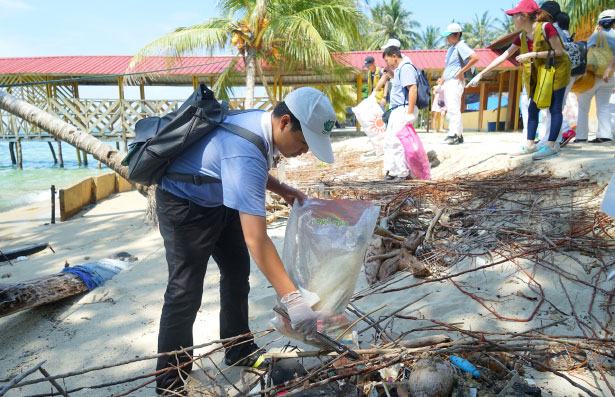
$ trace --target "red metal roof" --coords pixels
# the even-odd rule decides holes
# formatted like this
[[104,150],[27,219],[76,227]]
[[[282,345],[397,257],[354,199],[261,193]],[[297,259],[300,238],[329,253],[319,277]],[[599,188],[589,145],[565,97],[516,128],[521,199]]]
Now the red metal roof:
[[[56,56],[52,57],[0,58],[0,74],[77,75],[109,75],[125,73],[130,62],[131,56]],[[221,73],[227,66],[232,57],[228,56],[200,57],[182,57],[180,61],[171,66],[167,65],[165,57],[155,56],[150,57],[140,64],[135,71],[146,71],[166,69],[170,67],[189,67],[166,72],[166,74],[185,75],[204,75]],[[441,70],[445,65],[446,50],[413,50],[401,52],[410,57],[412,61],[418,68]],[[377,66],[385,66],[381,51],[359,51],[336,54],[336,58],[345,64],[363,70],[365,56],[373,56],[376,61]],[[490,49],[477,49],[476,52],[480,59],[477,67],[484,68],[500,54]],[[512,58],[501,63],[500,68],[506,68],[519,66]],[[239,70],[243,68],[243,63],[240,59],[237,65]]]
[[[403,50],[402,54],[407,55],[416,67],[422,69],[443,69],[445,64],[447,49],[440,50]],[[364,59],[368,56],[373,56],[377,67],[384,67],[386,65],[382,56],[382,51],[357,51],[337,55],[340,57],[340,61],[349,65],[362,69],[364,64]],[[496,58],[501,55],[495,51],[490,49],[476,49],[474,50],[479,57],[478,68],[485,68]],[[513,68],[519,65],[513,58],[510,58],[498,66],[501,68]]]
[[[55,57],[9,58],[0,58],[0,74],[31,74],[54,75],[62,74],[71,75],[103,75],[122,74],[126,72],[132,56],[59,56]],[[227,66],[232,56],[216,56],[214,57],[182,57],[181,60],[172,65],[167,65],[165,57],[150,57],[138,65],[135,71],[146,71],[167,69],[171,67],[195,66],[164,72],[169,74],[192,75],[214,74],[221,73]],[[239,66],[243,65],[240,59]]]

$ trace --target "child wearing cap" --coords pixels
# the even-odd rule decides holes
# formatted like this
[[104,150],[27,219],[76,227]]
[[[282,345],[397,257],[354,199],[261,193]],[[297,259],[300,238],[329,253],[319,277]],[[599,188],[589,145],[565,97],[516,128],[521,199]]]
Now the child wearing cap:
[[465,83],[464,73],[475,65],[479,59],[475,52],[461,39],[462,35],[462,27],[456,23],[451,23],[446,29],[442,36],[445,37],[450,47],[447,52],[446,57],[446,63],[443,75],[444,80],[443,89],[446,108],[450,119],[449,126],[449,133],[444,143],[455,144],[463,143],[463,126],[461,112],[461,105],[463,93],[465,89]]
[[[595,96],[598,124],[598,128],[595,139],[589,141],[591,143],[601,143],[613,141],[613,135],[610,120],[610,108],[609,101],[615,87],[615,80],[612,79],[613,75],[613,67],[608,67],[603,76],[595,76],[594,86],[588,90],[578,94],[579,109],[576,136],[576,142],[588,142],[588,114],[591,105],[591,101]],[[614,56],[615,54],[615,29],[613,29],[615,22],[615,10],[606,10],[601,12],[598,18],[596,30],[590,37],[587,42],[588,51],[596,46],[599,38],[603,44],[605,39]]]
[[[368,95],[374,95],[376,100],[384,112],[386,104],[386,91],[387,85],[378,85],[379,82],[383,75],[383,70],[375,65],[375,60],[373,56],[369,56],[365,58],[364,67],[368,68]],[[376,90],[376,86],[380,87]]]
[[[544,2],[548,5],[542,11],[534,0],[522,0],[516,7],[505,12],[512,17],[515,28],[522,30],[520,34],[506,51],[493,61],[469,83],[473,86],[477,85],[481,78],[493,69],[520,50],[520,54],[515,59],[523,65],[523,81],[529,96],[527,138],[526,142],[515,155],[532,155],[534,161],[558,154],[555,144],[561,129],[563,116],[562,112],[566,88],[570,80],[571,65],[570,60],[564,50],[562,41],[555,27],[550,23],[559,11],[559,6],[555,6],[552,2]],[[555,52],[555,72],[550,108],[551,122],[547,144],[539,148],[534,142],[539,120],[539,110],[533,98],[539,69],[544,68],[548,57]]]

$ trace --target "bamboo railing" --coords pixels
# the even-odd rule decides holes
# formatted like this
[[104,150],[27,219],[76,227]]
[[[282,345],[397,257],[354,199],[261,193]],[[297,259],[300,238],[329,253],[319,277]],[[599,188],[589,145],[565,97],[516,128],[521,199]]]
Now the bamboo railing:
[[[129,139],[134,137],[134,126],[138,120],[146,117],[157,116],[163,116],[179,108],[184,100],[143,100],[107,99],[56,98],[40,98],[30,103],[59,117],[83,131],[99,138],[119,141],[125,137]],[[37,127],[7,112],[0,110],[0,139],[7,140],[14,140],[18,138],[50,138],[49,134]],[[254,98],[255,108],[266,110],[270,110],[274,107],[266,96]],[[243,109],[244,98],[232,98],[229,102],[230,109]]]

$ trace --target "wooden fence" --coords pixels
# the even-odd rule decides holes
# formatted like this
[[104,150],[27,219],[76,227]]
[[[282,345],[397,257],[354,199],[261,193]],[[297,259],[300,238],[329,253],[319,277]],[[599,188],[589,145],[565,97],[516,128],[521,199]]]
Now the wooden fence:
[[[134,100],[90,99],[64,98],[42,98],[29,102],[44,110],[54,114],[83,131],[91,134],[101,139],[118,141],[132,138],[134,134],[134,126],[139,119],[152,116],[163,116],[179,108],[184,100]],[[0,139],[14,140],[18,138],[49,138],[50,135],[20,118],[0,109]],[[261,98],[254,98],[255,108],[266,110],[270,110],[274,107],[267,97]],[[229,101],[230,109],[243,109],[244,98],[234,98]]]

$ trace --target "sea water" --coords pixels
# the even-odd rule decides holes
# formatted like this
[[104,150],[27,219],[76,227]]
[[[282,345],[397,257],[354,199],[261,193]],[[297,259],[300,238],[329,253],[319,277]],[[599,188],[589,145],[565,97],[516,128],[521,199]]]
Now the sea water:
[[[5,211],[9,209],[30,204],[37,202],[50,201],[50,186],[55,184],[56,190],[67,187],[87,177],[111,172],[104,164],[101,169],[98,168],[98,161],[88,154],[88,167],[78,164],[76,149],[67,143],[62,143],[62,151],[64,163],[64,168],[60,168],[58,164],[54,164],[52,153],[47,142],[26,140],[21,142],[22,150],[23,166],[22,170],[12,165],[8,142],[0,140],[0,211]],[[58,158],[57,142],[52,142],[52,144]]]

